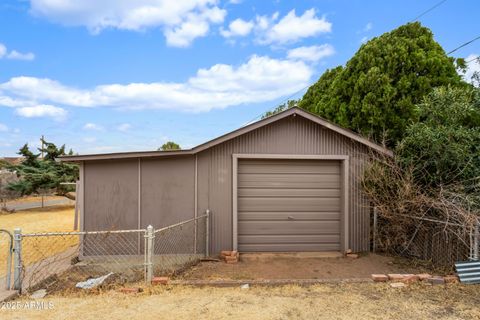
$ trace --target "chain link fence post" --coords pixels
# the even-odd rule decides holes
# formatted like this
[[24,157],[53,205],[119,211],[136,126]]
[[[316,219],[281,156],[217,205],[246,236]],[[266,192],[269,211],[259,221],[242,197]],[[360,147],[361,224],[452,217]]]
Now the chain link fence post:
[[373,242],[372,249],[373,253],[376,253],[376,244],[377,236],[378,218],[378,214],[377,207],[374,207],[373,210]]
[[145,236],[147,241],[146,242],[146,259],[145,257],[146,263],[145,262],[146,268],[146,277],[145,282],[146,280],[147,284],[151,284],[151,282],[153,278],[153,262],[154,244],[154,240],[155,236],[154,233],[154,229],[152,225],[149,225],[146,230],[146,234]]
[[21,229],[19,228],[15,228],[17,229],[14,229],[14,261],[14,290],[18,290],[20,294],[21,293],[22,285],[22,240]]
[[480,246],[479,239],[480,236],[479,231],[479,224],[480,222],[476,221],[478,222],[475,224],[474,230],[473,249],[473,260],[478,261],[479,259],[479,244]]
[[209,257],[209,225],[210,215],[210,211],[208,208],[206,211],[205,224],[206,224],[205,237],[205,257]]

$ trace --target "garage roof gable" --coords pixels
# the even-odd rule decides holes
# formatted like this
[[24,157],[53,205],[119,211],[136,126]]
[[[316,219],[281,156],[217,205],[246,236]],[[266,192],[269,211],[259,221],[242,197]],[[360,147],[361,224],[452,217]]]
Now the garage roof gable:
[[386,148],[369,140],[350,130],[343,128],[320,117],[297,107],[294,107],[287,110],[245,126],[195,147],[191,149],[170,151],[153,151],[131,152],[99,154],[65,156],[59,157],[60,161],[73,162],[96,160],[121,159],[134,158],[153,157],[172,156],[189,155],[197,153],[254,130],[290,116],[300,116],[316,123],[335,132],[367,146],[372,149],[388,156],[393,156],[393,152]]

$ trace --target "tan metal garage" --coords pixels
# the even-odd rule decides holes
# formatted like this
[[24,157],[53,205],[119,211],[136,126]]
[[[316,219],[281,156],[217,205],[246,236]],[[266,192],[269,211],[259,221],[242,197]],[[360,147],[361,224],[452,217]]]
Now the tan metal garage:
[[238,249],[243,252],[322,251],[340,251],[341,186],[340,161],[328,160],[288,159],[240,159],[238,165]]
[[369,201],[361,190],[360,178],[364,169],[376,154],[392,156],[393,152],[354,133],[298,108],[292,108],[246,126],[188,150],[128,152],[105,154],[68,156],[61,160],[80,163],[80,195],[78,202],[80,209],[79,225],[81,230],[141,229],[150,224],[157,228],[202,215],[208,210],[210,214],[210,231],[209,238],[210,252],[218,253],[222,250],[259,251],[346,251],[350,249],[356,252],[369,250],[370,220]]

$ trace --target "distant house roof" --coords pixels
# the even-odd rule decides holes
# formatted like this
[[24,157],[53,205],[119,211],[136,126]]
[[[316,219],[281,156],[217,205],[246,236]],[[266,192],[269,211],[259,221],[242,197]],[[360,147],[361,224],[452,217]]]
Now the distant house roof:
[[21,163],[24,159],[23,157],[0,157],[0,162],[3,161],[8,163],[12,165],[17,165]]
[[293,115],[297,115],[312,121],[320,125],[351,139],[367,146],[372,149],[388,156],[393,156],[393,152],[386,148],[369,140],[362,136],[350,130],[343,128],[324,119],[319,116],[306,111],[297,107],[294,107],[264,119],[258,121],[248,125],[226,134],[190,149],[183,150],[161,151],[150,151],[128,152],[101,154],[93,154],[66,156],[59,157],[60,161],[74,162],[96,160],[121,159],[133,158],[154,157],[168,156],[187,155],[195,154],[202,151],[224,142],[269,124]]

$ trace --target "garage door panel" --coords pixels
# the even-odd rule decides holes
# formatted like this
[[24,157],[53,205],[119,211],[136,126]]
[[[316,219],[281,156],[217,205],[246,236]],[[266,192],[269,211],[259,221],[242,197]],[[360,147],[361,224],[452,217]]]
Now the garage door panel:
[[319,234],[339,234],[339,221],[238,221],[239,235],[270,235],[274,234],[281,235],[297,235],[308,234],[312,235]]
[[298,251],[305,252],[333,251],[340,251],[341,249],[339,243],[304,243],[300,244],[292,243],[287,244],[239,244],[239,250],[242,252],[300,252]]
[[289,220],[289,216],[295,220],[309,220],[313,221],[318,220],[340,220],[340,212],[318,212],[312,211],[314,212],[238,212],[238,221],[258,221],[265,220],[269,221],[282,220]]
[[239,174],[249,173],[264,174],[278,173],[285,174],[297,174],[301,173],[306,174],[340,174],[340,168],[337,161],[324,161],[320,167],[317,160],[310,161],[306,160],[296,160],[298,161],[290,160],[250,160],[242,164],[238,171]]
[[340,189],[302,189],[294,188],[290,189],[286,188],[239,188],[237,192],[239,197],[337,197],[337,198],[341,196]]
[[310,189],[315,188],[319,189],[330,188],[338,188],[340,180],[340,175],[327,175],[305,174],[292,175],[280,174],[238,174],[238,187],[243,188],[306,188]]
[[288,244],[315,243],[338,243],[340,240],[340,235],[336,234],[337,235],[285,235],[281,236],[273,235],[242,235],[238,237],[239,241],[243,244]]
[[248,197],[238,198],[238,206],[243,211],[276,211],[280,212],[291,211],[317,211],[320,209],[326,211],[340,211],[340,203],[339,198],[318,198],[314,197],[308,198],[275,198],[269,197],[265,198],[255,197],[257,198]]

